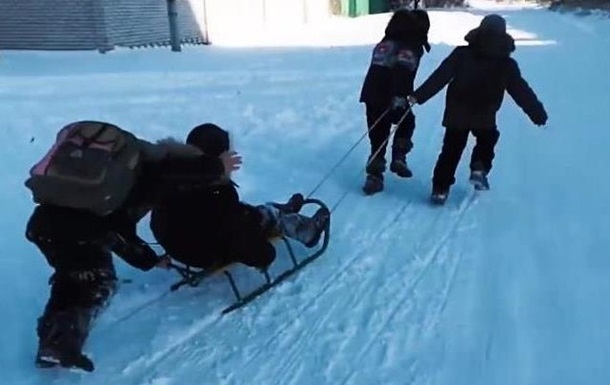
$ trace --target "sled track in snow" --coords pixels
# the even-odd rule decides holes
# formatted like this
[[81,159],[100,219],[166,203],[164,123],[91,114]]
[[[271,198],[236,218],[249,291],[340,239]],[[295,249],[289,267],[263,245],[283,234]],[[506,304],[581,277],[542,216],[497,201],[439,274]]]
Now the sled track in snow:
[[[348,374],[339,384],[346,385],[357,371],[360,364],[373,345],[399,312],[401,306],[414,291],[429,271],[429,269],[434,263],[447,243],[452,239],[465,215],[476,200],[476,195],[473,193],[465,198],[460,206],[456,217],[438,242],[427,255],[423,265],[411,281],[407,284],[403,294],[393,298],[394,300],[389,302],[387,307],[390,309],[386,318],[376,330],[372,334],[368,342],[360,351],[356,357],[356,361],[352,365],[353,369]],[[450,273],[449,280],[444,291],[440,306],[433,316],[433,319],[437,319],[446,305],[448,297],[451,291],[453,282],[461,261],[461,257],[457,257],[459,258]]]
[[[336,283],[338,279],[347,274],[353,264],[360,256],[366,252],[366,249],[354,254],[354,257],[350,258],[337,269],[337,271],[324,281],[320,289],[298,308],[297,312],[293,316],[295,319],[299,317],[314,303]],[[373,234],[372,238],[377,239],[399,220],[402,215],[406,212],[408,208],[412,207],[414,202],[410,200],[403,204],[395,215],[381,226],[378,231]],[[256,351],[244,364],[244,368],[251,364],[261,353],[265,352],[270,345],[287,329],[292,325],[290,324],[284,324],[274,333],[270,337],[261,348]],[[311,334],[308,334],[308,339],[312,338]],[[328,319],[326,316],[319,320]],[[320,324],[320,321],[315,324]],[[324,313],[328,314],[329,312]]]
[[[337,311],[357,305],[360,298],[365,294],[373,290],[385,293],[403,276],[412,276],[413,274],[405,274],[405,270],[414,268],[412,264],[405,264],[404,269],[391,269],[389,274],[381,274],[386,278],[383,285],[379,286],[364,284],[365,291],[353,290],[339,302],[334,302],[331,307],[326,309],[321,317],[315,319],[314,324],[309,324],[307,329],[291,338],[291,342],[287,343],[290,351],[282,353],[281,365],[271,367],[275,374],[269,377],[275,379],[275,384],[282,385],[288,384],[301,363],[301,357],[309,352],[315,340],[319,337],[318,331],[326,325],[329,320],[336,316]],[[389,305],[391,315],[388,319],[382,322],[382,327],[375,331],[371,341],[362,352],[367,352],[370,346],[384,330],[394,317],[404,300],[413,290],[425,275],[428,268],[432,265],[442,249],[453,236],[459,227],[462,219],[474,201],[472,197],[466,197],[458,209],[456,216],[450,223],[445,231],[431,251],[427,252],[420,271],[412,282],[407,283],[406,296],[397,296],[397,301],[392,301]],[[409,201],[398,214],[377,232],[376,237],[386,232],[404,212],[409,203]],[[430,247],[428,242],[421,240],[415,248],[416,255]],[[323,289],[314,296],[311,302],[315,301],[332,286],[327,283]],[[351,260],[348,267],[334,277],[343,276],[354,267],[353,262],[357,257]],[[449,282],[446,286],[450,287],[457,267],[457,263],[450,275]],[[308,304],[299,311],[297,318],[306,311]],[[256,358],[252,357],[243,368],[245,368]],[[393,246],[387,242],[384,251]],[[442,301],[439,315],[446,301]],[[433,228],[438,218],[429,225]],[[365,248],[358,256],[367,252]],[[372,277],[373,281],[380,276]],[[359,356],[358,361],[362,360]]]
[[[315,318],[315,322],[309,326],[305,332],[299,333],[290,339],[295,343],[288,343],[289,351],[282,354],[282,364],[272,369],[278,373],[270,378],[277,378],[276,384],[288,384],[292,376],[300,362],[299,358],[311,348],[311,342],[318,337],[316,331],[320,330],[336,313],[335,309],[341,309],[352,304],[356,305],[363,292],[356,289],[338,303],[334,303],[331,307],[324,311],[321,317]],[[429,257],[424,263],[421,274],[412,285],[414,287],[419,282],[442,248],[453,235],[462,219],[474,200],[474,195],[466,197],[458,208],[456,216],[449,225],[446,232],[432,252],[426,253]],[[290,317],[297,319],[315,302],[342,278],[356,267],[355,262],[362,254],[366,254],[370,247],[358,253],[344,264],[338,271],[325,281],[321,289],[299,308],[298,312]],[[409,207],[413,207],[413,200],[409,200],[402,206],[400,210],[373,235],[371,239],[377,239],[396,223]],[[270,346],[284,330],[292,324],[285,324],[252,356],[244,364],[243,369],[246,373],[248,369],[261,353],[269,351]],[[384,285],[375,287],[375,291],[387,292],[389,287],[395,285],[396,280],[404,274],[405,269],[411,269],[411,265],[407,264],[404,269],[397,269],[391,270]],[[430,247],[425,240],[421,240],[416,248],[416,254]],[[431,221],[431,231],[439,219]],[[392,246],[386,242],[386,249]],[[400,299],[397,306],[404,301]],[[371,287],[366,284],[362,287]]]
[[[168,358],[176,351],[187,344],[201,333],[220,322],[223,317],[217,317],[212,320],[208,318],[194,324],[184,336],[160,351],[156,352],[147,358],[140,359],[133,363],[123,370],[123,374],[130,376],[135,376],[142,379],[141,373],[149,370]],[[456,231],[461,220],[474,200],[474,195],[466,197],[464,202],[458,207],[458,212],[449,229],[439,242],[434,251],[428,254],[428,258],[415,280],[408,285],[406,292],[411,292],[421,280],[432,263],[442,248]],[[322,295],[332,288],[339,278],[347,275],[354,263],[368,249],[365,249],[343,263],[337,271],[325,280],[320,289],[300,306],[292,317],[296,319],[302,315]],[[262,344],[252,354],[242,365],[243,370],[247,371],[249,366],[256,361],[283,332],[293,324],[284,323]],[[394,215],[380,227],[378,231],[373,234],[372,238],[377,239],[391,228],[409,208],[415,207],[419,204],[418,198],[407,200]],[[406,296],[399,296],[400,300],[390,303],[391,310],[388,319],[382,323],[382,327],[375,331],[373,337],[358,357],[359,362],[364,354],[395,316]],[[290,354],[282,368],[290,367],[292,362],[296,362],[297,354],[308,341],[312,340],[315,333],[310,333],[311,329],[307,335],[305,341],[299,341],[297,351]],[[314,329],[319,329],[329,317],[325,316],[315,323]],[[154,370],[144,378],[152,378],[157,374]],[[391,276],[399,275],[404,272],[400,270]]]
[[[148,370],[169,357],[178,349],[196,337],[200,333],[211,327],[220,321],[223,317],[219,317],[211,322],[201,321],[192,326],[186,335],[160,351],[156,352],[147,358],[143,357],[135,362],[128,365],[123,371],[124,374],[135,377],[140,373]],[[294,317],[298,317],[302,314],[316,301],[318,297],[330,289],[338,278],[346,274],[353,263],[365,251],[363,251],[348,259],[344,264],[322,284],[321,289],[307,301],[300,305]],[[247,368],[258,357],[286,330],[292,325],[288,323],[284,323],[260,346],[253,353],[243,364],[242,368]],[[377,238],[398,221],[405,211],[414,204],[414,200],[407,200],[394,216],[376,231],[372,237]],[[145,377],[154,376],[154,372]]]

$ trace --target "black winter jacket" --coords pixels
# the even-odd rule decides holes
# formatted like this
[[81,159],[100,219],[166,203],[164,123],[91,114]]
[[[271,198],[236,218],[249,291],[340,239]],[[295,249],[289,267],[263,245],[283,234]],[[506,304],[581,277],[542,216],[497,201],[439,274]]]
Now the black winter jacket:
[[510,35],[504,34],[483,33],[476,28],[465,37],[469,45],[457,47],[413,94],[419,104],[423,104],[435,95],[448,84],[443,122],[444,127],[462,129],[481,129],[496,128],[496,115],[502,103],[505,90],[536,125],[546,124],[547,116],[544,107],[526,81],[522,78],[518,63],[509,56],[515,50],[514,41]]
[[157,204],[175,192],[195,186],[209,184],[220,179],[225,170],[220,159],[205,156],[198,153],[189,154],[167,149],[171,145],[161,144],[167,150],[159,159],[148,161],[143,165],[142,174],[122,208],[105,217],[75,209],[45,205],[37,206],[27,224],[26,238],[38,245],[52,267],[59,271],[82,270],[100,267],[104,263],[100,260],[107,250],[111,250],[131,265],[142,270],[150,270],[159,260],[156,254],[137,234],[136,227],[138,222]]
[[257,267],[265,267],[275,259],[275,248],[268,241],[262,225],[262,217],[254,207],[240,202],[237,190],[230,181],[221,184],[204,186],[178,192],[172,196],[168,195],[163,203],[155,207],[152,212],[150,225],[155,238],[172,258],[186,265],[204,269],[218,267],[238,262]]
[[413,93],[414,81],[423,51],[422,43],[418,41],[405,41],[385,38],[376,45],[373,51],[370,65],[364,80],[360,96],[360,102],[376,105],[389,106],[393,97],[399,96],[405,97]]

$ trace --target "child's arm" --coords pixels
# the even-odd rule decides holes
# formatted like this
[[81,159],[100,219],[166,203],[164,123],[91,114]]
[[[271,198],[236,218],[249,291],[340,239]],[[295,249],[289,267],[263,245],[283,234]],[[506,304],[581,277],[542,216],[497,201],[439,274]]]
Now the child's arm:
[[548,117],[543,105],[538,99],[536,95],[527,82],[522,76],[518,65],[516,61],[512,60],[509,69],[509,76],[507,86],[507,91],[516,103],[528,116],[535,125],[544,125],[546,122]]
[[441,90],[451,81],[455,74],[457,68],[461,49],[458,47],[446,58],[443,61],[439,66],[417,90],[412,95],[416,100],[419,105],[424,103],[435,95]]
[[133,235],[129,237],[123,237],[126,234],[112,233],[113,236],[112,251],[130,265],[144,271],[148,271],[157,265],[160,261],[160,259],[151,247],[148,245],[136,235]]

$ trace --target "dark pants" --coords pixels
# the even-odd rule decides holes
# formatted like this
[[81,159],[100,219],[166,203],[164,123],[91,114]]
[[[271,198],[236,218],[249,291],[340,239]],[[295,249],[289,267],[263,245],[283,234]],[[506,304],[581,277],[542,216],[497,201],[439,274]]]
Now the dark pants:
[[78,240],[70,240],[64,237],[58,239],[46,222],[42,211],[37,211],[28,224],[27,233],[28,240],[35,244],[55,270],[50,280],[51,288],[50,296],[40,319],[39,317],[37,331],[41,347],[62,351],[80,352],[94,320],[107,305],[116,289],[116,276],[111,253],[99,244]]
[[446,190],[455,183],[455,173],[463,152],[466,146],[470,132],[476,139],[476,144],[471,155],[470,170],[482,170],[486,175],[492,170],[492,163],[495,156],[494,149],[498,141],[500,135],[498,129],[478,129],[474,130],[447,128],[444,136],[442,149],[440,153],[434,170],[433,185],[435,189]]
[[111,266],[107,269],[82,272],[73,272],[69,274],[61,273],[55,273],[51,279],[51,293],[43,314],[39,319],[37,331],[41,346],[55,346],[60,350],[80,353],[94,321],[108,304],[116,289],[116,278],[113,267]]
[[[368,134],[371,147],[371,156],[377,152],[375,159],[382,163],[385,167],[385,156],[390,134],[392,123],[396,124],[402,115],[400,112],[389,111],[382,119],[377,122],[380,117],[385,111],[388,105],[379,105],[366,103],[366,110],[367,124],[369,128]],[[405,118],[397,128],[395,132],[392,144],[392,159],[403,159],[409,153],[413,146],[412,139],[415,127],[415,115],[410,111]],[[373,129],[369,129],[374,125]]]

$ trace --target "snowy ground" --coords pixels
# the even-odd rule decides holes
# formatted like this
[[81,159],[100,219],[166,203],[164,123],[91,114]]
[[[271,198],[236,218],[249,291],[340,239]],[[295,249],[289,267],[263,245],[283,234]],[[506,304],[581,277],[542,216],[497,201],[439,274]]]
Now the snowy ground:
[[[381,36],[388,15],[333,21],[312,30],[286,31],[279,39],[255,33],[244,48],[227,37],[224,46],[188,48],[180,55],[163,50],[118,51],[107,54],[1,52],[0,57],[0,112],[4,145],[1,150],[3,190],[1,289],[0,373],[4,384],[110,384],[131,385],[230,384],[300,385],[323,384],[465,384],[600,385],[610,383],[610,309],[604,297],[610,290],[610,234],[607,174],[610,112],[607,95],[610,83],[604,63],[610,62],[610,22],[595,18],[581,19],[520,5],[499,8],[492,3],[476,2],[474,10],[431,11],[433,51],[425,57],[417,79],[419,84],[485,14],[494,10],[505,16],[519,44],[515,56],[550,113],[548,129],[535,128],[510,100],[498,116],[502,133],[490,193],[474,195],[467,183],[466,160],[446,208],[432,208],[427,205],[431,172],[440,146],[443,94],[416,110],[418,126],[410,162],[417,177],[407,182],[388,175],[386,192],[366,199],[360,192],[368,144],[362,143],[315,195],[332,204],[347,191],[347,197],[333,214],[331,244],[325,256],[270,294],[239,311],[221,318],[218,311],[231,300],[230,288],[218,277],[197,288],[179,291],[138,312],[139,306],[165,293],[176,277],[168,272],[139,273],[117,260],[122,277],[135,280],[123,286],[91,335],[87,348],[98,368],[91,374],[36,370],[32,363],[36,345],[35,322],[47,299],[49,267],[22,234],[33,204],[23,182],[30,166],[47,149],[59,126],[80,118],[105,119],[151,139],[172,135],[183,137],[193,125],[210,120],[232,130],[236,148],[244,155],[245,167],[235,175],[243,200],[254,202],[285,199],[294,191],[309,192],[364,132],[363,107],[356,102],[373,43]],[[251,286],[258,282],[256,274],[239,268],[240,285]],[[144,222],[141,230],[151,240]]]

